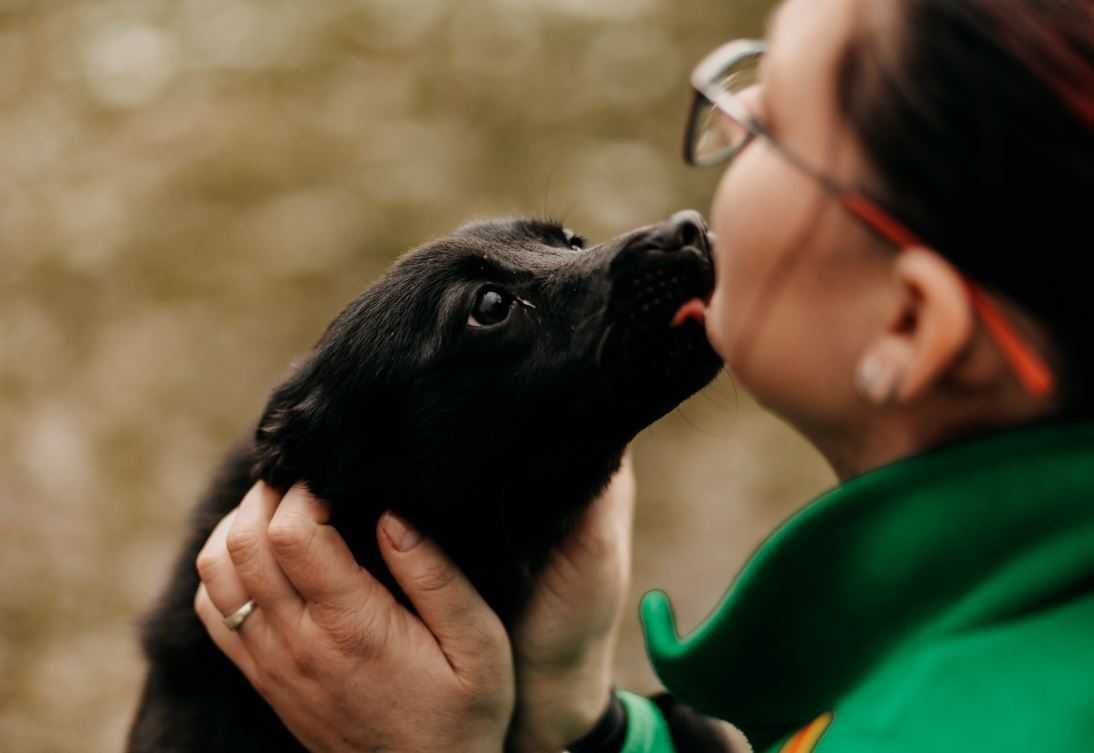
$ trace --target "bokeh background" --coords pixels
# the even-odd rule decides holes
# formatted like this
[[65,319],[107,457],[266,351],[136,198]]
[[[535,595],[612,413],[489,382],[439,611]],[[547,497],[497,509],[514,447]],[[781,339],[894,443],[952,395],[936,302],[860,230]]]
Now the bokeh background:
[[[705,210],[718,173],[688,170],[678,157],[690,66],[706,51],[731,36],[760,34],[771,0],[162,0],[0,0],[0,749],[6,753],[104,752],[121,748],[142,677],[133,625],[161,586],[180,539],[182,523],[222,452],[252,421],[291,359],[307,349],[333,315],[399,253],[470,218],[500,214],[551,214],[595,241],[692,205]],[[796,436],[724,377],[642,436],[635,445],[640,487],[634,593],[618,663],[619,684],[647,691],[657,686],[643,659],[635,614],[638,595],[655,585],[669,589],[686,629],[707,614],[744,558],[781,518],[832,481],[826,467]]]

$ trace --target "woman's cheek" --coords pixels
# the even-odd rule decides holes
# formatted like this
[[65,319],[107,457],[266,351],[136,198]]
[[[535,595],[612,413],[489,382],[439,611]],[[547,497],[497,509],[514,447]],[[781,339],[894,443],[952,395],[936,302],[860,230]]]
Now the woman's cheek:
[[738,237],[748,228],[734,219],[741,201],[734,196],[735,182],[730,180],[727,174],[720,183],[712,201],[711,216],[711,227],[716,239],[713,247],[716,278],[714,292],[707,311],[706,326],[708,339],[715,350],[729,366],[733,367],[733,346],[743,313],[745,290],[741,289],[743,284],[747,289],[747,269],[741,269],[743,261],[740,255],[748,250],[741,245],[747,245],[749,239]]
[[719,247],[723,242],[723,236],[719,234],[715,247],[716,280],[714,293],[708,306],[706,321],[706,330],[708,339],[716,352],[728,363],[730,359],[730,352],[729,345],[731,341],[730,323],[731,317],[729,302],[730,298],[728,294],[729,262]]

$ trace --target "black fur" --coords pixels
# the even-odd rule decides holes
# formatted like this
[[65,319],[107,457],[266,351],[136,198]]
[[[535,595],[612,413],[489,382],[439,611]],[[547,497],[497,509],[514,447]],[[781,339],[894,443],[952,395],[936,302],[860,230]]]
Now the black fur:
[[[690,211],[587,250],[574,250],[571,236],[553,222],[504,220],[472,224],[408,254],[336,318],[308,358],[273,393],[253,437],[232,453],[196,512],[189,537],[163,597],[144,625],[143,641],[150,668],[129,743],[131,753],[175,751],[193,753],[302,750],[264,702],[212,643],[191,608],[198,581],[194,564],[199,549],[219,519],[237,504],[257,477],[282,490],[301,480],[331,505],[332,520],[360,562],[401,596],[380,558],[374,537],[377,518],[385,508],[398,512],[446,550],[508,626],[517,618],[552,547],[566,535],[582,508],[604,488],[632,436],[708,382],[721,366],[698,325],[668,326],[683,301],[710,293],[713,278],[706,234],[698,215]],[[507,321],[490,327],[472,327],[468,317],[487,288],[512,300]]]

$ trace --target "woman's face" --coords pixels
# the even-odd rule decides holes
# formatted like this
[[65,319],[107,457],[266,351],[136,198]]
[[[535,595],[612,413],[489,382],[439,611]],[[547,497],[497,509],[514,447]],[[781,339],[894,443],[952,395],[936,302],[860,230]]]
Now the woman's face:
[[[894,284],[891,272],[892,255],[878,252],[878,242],[843,210],[818,182],[794,166],[765,139],[755,139],[725,172],[712,203],[711,220],[716,239],[717,286],[707,314],[708,337],[739,380],[763,403],[810,435],[844,426],[861,405],[853,387],[856,364],[867,344],[882,330],[887,312],[886,288]],[[836,65],[856,24],[870,26],[870,4],[854,0],[786,0],[773,20],[760,86],[750,101],[776,141],[811,165],[845,184],[861,184],[866,171],[857,144],[837,112]]]

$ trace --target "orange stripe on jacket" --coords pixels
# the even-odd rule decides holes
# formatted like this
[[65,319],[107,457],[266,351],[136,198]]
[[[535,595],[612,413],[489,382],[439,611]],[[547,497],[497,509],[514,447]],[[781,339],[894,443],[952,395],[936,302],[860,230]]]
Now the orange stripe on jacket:
[[787,744],[783,748],[783,753],[812,753],[821,736],[831,723],[833,717],[832,712],[823,714],[788,740]]

